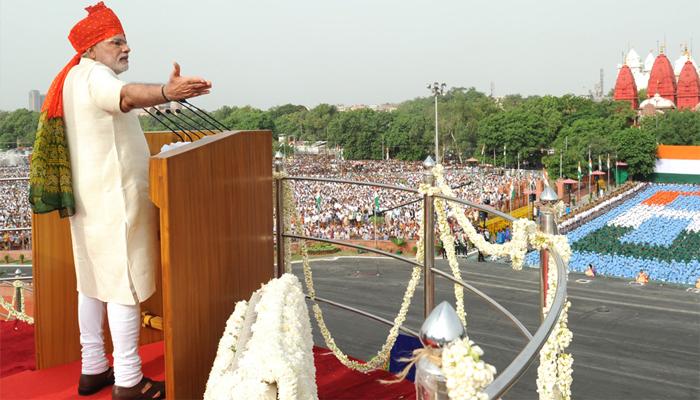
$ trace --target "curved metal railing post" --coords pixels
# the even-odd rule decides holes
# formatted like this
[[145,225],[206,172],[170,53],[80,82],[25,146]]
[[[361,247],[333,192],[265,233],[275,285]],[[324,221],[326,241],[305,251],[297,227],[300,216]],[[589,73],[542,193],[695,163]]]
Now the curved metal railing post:
[[[539,221],[539,226],[541,231],[546,234],[553,235],[558,233],[555,214],[552,205],[559,198],[551,187],[546,187],[541,195],[541,199],[544,203],[540,210]],[[544,311],[545,310],[548,287],[549,261],[549,251],[543,248],[540,252],[540,299],[541,321],[544,321],[545,316]]]
[[[518,381],[534,360],[554,328],[566,302],[567,284],[566,279],[567,267],[559,254],[553,249],[548,250],[541,259],[549,261],[549,257],[553,258],[555,266],[547,265],[541,269],[541,296],[542,302],[546,297],[546,279],[548,275],[547,268],[557,267],[557,289],[548,313],[534,334],[530,334],[521,322],[491,298],[465,282],[454,278],[448,274],[434,267],[435,249],[434,198],[441,198],[448,202],[475,208],[501,217],[508,221],[515,221],[514,217],[484,205],[440,194],[431,195],[427,193],[423,196],[424,208],[424,227],[423,236],[425,253],[422,260],[424,269],[425,285],[424,302],[426,319],[434,307],[434,275],[440,276],[469,290],[481,297],[511,320],[515,326],[529,341],[513,360],[483,391],[489,399],[497,399],[509,390],[514,383]],[[373,248],[335,240],[304,236],[302,231],[297,234],[285,233],[282,220],[277,221],[279,228],[276,234],[278,245],[277,265],[284,266],[284,245],[282,241],[286,238],[293,238],[338,244],[363,250],[392,258],[411,265],[420,265],[419,261]],[[372,186],[418,194],[419,190],[378,183],[314,177],[291,176],[276,179],[278,213],[277,218],[282,218],[283,211],[282,181],[287,180],[300,180],[350,185]],[[393,322],[368,312],[326,299],[315,297],[314,300],[369,318],[389,326],[393,326]],[[557,234],[556,222],[553,210],[543,207],[540,219],[540,230],[547,234]],[[435,165],[429,156],[425,163],[424,183],[434,187],[434,178],[431,168]],[[418,333],[405,327],[400,327],[403,332],[418,337]],[[275,171],[282,172],[281,159],[279,164],[275,162]]]
[[[273,272],[275,277],[280,277],[285,271],[285,258],[284,260],[285,252],[284,239],[283,235],[284,231],[284,196],[283,192],[284,188],[283,179],[278,176],[275,180],[276,196],[275,200],[276,204],[276,234],[277,252],[276,257],[277,261]],[[284,171],[282,155],[279,151],[275,154],[275,159],[274,163],[275,167],[275,172],[280,173]]]
[[[423,215],[424,229],[423,235],[424,249],[424,261],[423,265],[424,271],[424,317],[427,318],[433,309],[434,305],[435,292],[433,271],[435,255],[434,230],[434,196],[426,193],[423,199],[423,207],[424,211]],[[434,186],[434,177],[432,169],[436,165],[429,155],[423,163],[425,169],[424,174],[424,183],[431,187]]]
[[[541,319],[543,321],[545,316],[544,313],[546,302],[548,288],[549,260],[549,250],[543,248],[540,252],[540,299]],[[550,208],[544,207],[542,208],[540,216],[540,229],[544,234],[554,235],[558,233],[554,212]]]

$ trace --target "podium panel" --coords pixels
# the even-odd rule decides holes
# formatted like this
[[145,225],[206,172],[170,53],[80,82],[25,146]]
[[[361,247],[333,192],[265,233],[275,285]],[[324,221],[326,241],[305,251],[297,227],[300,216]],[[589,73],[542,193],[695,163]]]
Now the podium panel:
[[150,192],[152,201],[160,210],[160,228],[166,379],[168,398],[202,398],[208,375],[215,357],[219,340],[236,301],[247,299],[263,283],[272,278],[273,271],[272,210],[272,144],[270,131],[226,132],[206,137],[188,145],[152,157],[150,163]]
[[[150,161],[150,197],[159,210],[161,257],[156,277],[156,293],[141,305],[141,309],[163,317],[163,332],[142,328],[141,344],[164,340],[168,398],[202,398],[221,333],[236,301],[247,299],[253,291],[273,277],[272,208],[272,140],[270,131],[249,131],[244,132],[227,132],[205,137],[186,146],[153,156]],[[57,213],[32,216],[37,368],[42,369],[71,362],[80,358],[76,281],[68,219],[60,219]],[[158,153],[162,145],[177,140],[173,133],[154,132],[145,134],[152,155]]]

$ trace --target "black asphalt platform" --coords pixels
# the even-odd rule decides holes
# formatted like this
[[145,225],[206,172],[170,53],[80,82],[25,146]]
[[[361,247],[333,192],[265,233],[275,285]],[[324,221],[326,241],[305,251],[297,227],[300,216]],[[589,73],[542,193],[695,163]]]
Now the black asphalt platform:
[[[680,286],[672,286],[653,283],[643,287],[630,285],[628,281],[597,277],[587,283],[576,282],[587,277],[572,273],[569,278],[569,298],[572,304],[569,314],[569,326],[575,336],[570,350],[574,358],[573,399],[700,399],[700,295]],[[384,258],[341,258],[333,261],[318,260],[311,263],[316,285],[317,295],[368,311],[390,320],[396,315],[410,274],[410,265]],[[465,280],[495,299],[513,313],[533,333],[539,324],[539,270],[526,268],[515,272],[507,265],[496,263],[477,263],[460,258],[460,267]],[[506,318],[472,293],[465,291],[469,337],[485,350],[484,359],[501,371],[508,365],[527,342]],[[322,305],[327,323],[341,349],[352,356],[367,360],[379,350],[388,332],[388,326],[346,311]],[[537,359],[521,379],[503,399],[537,399],[536,386]],[[406,325],[417,331],[423,320],[423,289],[421,284],[414,295]],[[454,304],[452,284],[436,276],[436,304],[445,299]],[[315,344],[325,346],[314,322],[312,317]],[[446,261],[437,260],[437,266],[447,272],[448,268]],[[294,263],[295,272],[301,277],[301,264]]]

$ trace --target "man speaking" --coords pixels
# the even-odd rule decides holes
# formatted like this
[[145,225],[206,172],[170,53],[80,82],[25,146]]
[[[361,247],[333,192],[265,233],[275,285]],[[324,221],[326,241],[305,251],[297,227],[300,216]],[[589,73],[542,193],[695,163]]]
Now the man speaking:
[[[69,39],[77,53],[52,82],[43,107],[33,151],[30,175],[30,201],[36,214],[57,211],[64,217],[69,216],[77,281],[82,368],[78,388],[79,395],[90,395],[113,383],[112,395],[113,399],[165,398],[164,384],[143,377],[138,349],[140,322],[140,304],[155,292],[154,271],[157,258],[156,212],[148,197],[148,147],[137,117],[131,110],[210,93],[211,83],[205,79],[180,76],[180,67],[176,62],[167,84],[127,84],[116,77],[128,69],[130,49],[120,21],[102,2],[87,8],[88,15],[71,29]],[[105,304],[114,348],[114,367],[110,368],[104,351],[103,328]]]

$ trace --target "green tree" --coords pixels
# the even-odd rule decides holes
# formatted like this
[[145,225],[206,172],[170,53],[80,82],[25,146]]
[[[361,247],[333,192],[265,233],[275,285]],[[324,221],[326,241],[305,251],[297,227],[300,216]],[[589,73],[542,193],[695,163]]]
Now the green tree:
[[389,128],[384,137],[384,144],[388,147],[390,157],[402,160],[423,160],[429,153],[428,149],[433,145],[432,127],[432,121],[428,120],[424,115],[405,112],[396,112]]
[[30,111],[26,109],[22,108],[11,112],[3,112],[0,116],[0,148],[5,149],[14,148],[18,146],[31,146],[34,141],[34,137],[38,125],[39,113]]
[[654,171],[656,156],[656,142],[655,138],[651,132],[632,127],[621,130],[614,134],[614,140],[616,147],[618,158],[624,161],[628,164],[628,171],[630,175],[637,179],[643,179],[649,176]]
[[658,114],[654,116],[650,116],[642,117],[640,124],[643,130],[651,133],[659,144],[674,145],[700,145],[700,113],[689,111],[691,110],[684,110],[680,111],[669,111],[663,114]]
[[330,122],[327,129],[329,145],[340,145],[344,150],[344,156],[349,159],[382,159],[382,138],[389,128],[392,120],[392,113],[376,112],[370,109],[363,109],[358,110],[338,113],[336,117]]

